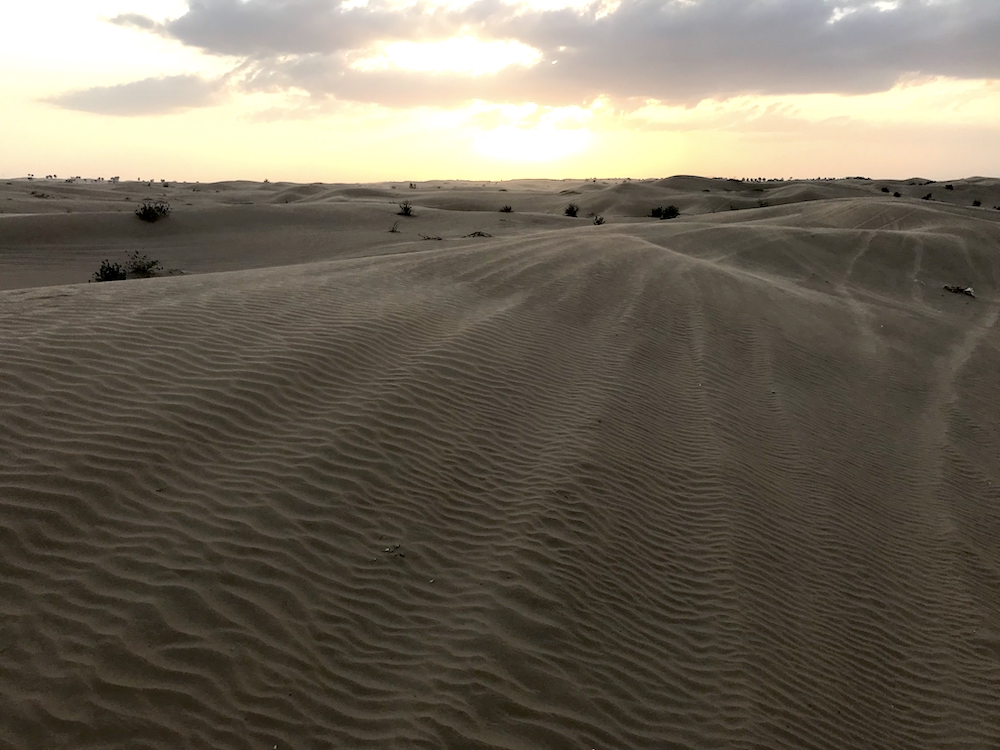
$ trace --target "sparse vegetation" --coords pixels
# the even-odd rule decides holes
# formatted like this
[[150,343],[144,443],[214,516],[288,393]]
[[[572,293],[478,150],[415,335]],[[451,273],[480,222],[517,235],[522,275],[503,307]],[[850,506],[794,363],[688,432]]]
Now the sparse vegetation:
[[593,225],[602,225],[606,222],[603,216],[599,214],[596,214],[593,220]]
[[500,212],[507,213],[511,213],[513,208],[509,205],[503,205],[505,206],[501,207]]
[[922,197],[922,200],[928,201],[931,200],[932,196],[932,193],[928,193],[928,194]]
[[149,258],[146,254],[140,255],[138,249],[129,255],[124,265],[117,263],[113,263],[109,260],[104,260],[98,270],[92,276],[92,281],[97,282],[123,280],[130,278],[149,278],[157,275],[162,269],[161,263],[157,260]]
[[144,253],[141,257],[138,250],[132,252],[129,256],[125,266],[126,273],[138,278],[148,278],[156,275],[162,268],[160,261],[151,259]]
[[895,198],[899,198],[902,197],[900,192],[894,192],[893,195]]
[[565,208],[564,213],[567,217],[571,217],[573,218],[577,217],[579,210],[579,206],[575,204],[571,203]]
[[770,205],[768,201],[759,198],[758,203],[758,207],[767,207]]
[[400,233],[400,230],[398,228],[399,222],[398,220],[393,223],[393,224],[389,230],[389,233]]
[[974,200],[972,205],[975,207],[981,207],[982,204],[980,200]]
[[881,188],[881,192],[885,193],[889,193],[889,188],[884,186]]
[[413,208],[410,202],[407,200],[399,203],[399,211],[397,215],[408,217],[414,217]]
[[144,200],[140,206],[135,211],[135,215],[144,221],[152,223],[162,218],[167,218],[171,211],[170,205],[165,201],[156,201]]
[[127,277],[126,270],[118,263],[113,263],[106,259],[102,262],[100,268],[92,276],[92,282],[98,282],[125,280]]
[[946,190],[952,191],[954,190],[954,186],[951,184],[946,184],[945,187]]
[[[678,217],[680,213],[678,207],[672,205],[664,207],[657,207],[651,210],[651,217],[663,220],[666,219],[672,219]],[[733,206],[729,206],[732,210],[736,210]]]

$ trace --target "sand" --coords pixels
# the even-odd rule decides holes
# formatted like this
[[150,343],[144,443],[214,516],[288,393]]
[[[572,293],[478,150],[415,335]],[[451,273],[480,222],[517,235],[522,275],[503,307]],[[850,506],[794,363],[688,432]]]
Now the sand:
[[[0,747],[47,748],[994,748],[1000,746],[1000,215],[1000,182],[978,179],[926,186],[919,180],[746,184],[686,177],[642,182],[399,183],[368,186],[219,185],[166,187],[174,214],[149,226],[131,216],[139,186],[14,181],[0,190],[5,216],[0,223],[0,499]],[[134,249],[159,257],[175,276],[99,284],[84,283],[100,261]],[[670,222],[642,217],[651,207],[673,203],[683,214]],[[945,292],[945,283],[974,287],[975,298]],[[394,216],[402,199],[413,201],[416,218]],[[569,199],[582,207],[576,220],[560,215]]]

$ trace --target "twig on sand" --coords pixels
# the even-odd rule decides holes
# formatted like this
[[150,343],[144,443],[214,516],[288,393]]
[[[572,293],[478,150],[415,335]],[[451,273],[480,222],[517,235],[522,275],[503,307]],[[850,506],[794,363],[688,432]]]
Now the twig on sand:
[[429,236],[421,234],[422,235],[420,235],[423,240],[430,240],[441,241],[443,238],[440,236]]
[[464,236],[467,238],[478,237],[484,237],[488,238],[493,236],[492,235],[481,231],[476,231]]
[[963,287],[956,285],[944,285],[943,289],[950,292],[958,294],[963,294],[972,298],[976,299],[972,287]]

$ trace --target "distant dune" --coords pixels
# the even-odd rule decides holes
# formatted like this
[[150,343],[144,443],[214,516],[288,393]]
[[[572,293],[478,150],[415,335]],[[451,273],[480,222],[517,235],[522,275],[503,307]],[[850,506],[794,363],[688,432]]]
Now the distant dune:
[[[0,746],[7,748],[601,748],[1000,748],[1000,229],[1000,181],[984,178],[928,184],[926,180],[751,183],[677,176],[663,181],[452,183],[146,185],[9,181],[0,190],[0,326]],[[137,249],[161,260],[171,277],[86,284],[99,263]],[[145,197],[170,200],[170,218],[145,225],[131,211]],[[676,220],[647,218],[661,204],[680,207]],[[580,206],[579,219],[562,215],[570,200]],[[415,217],[396,215],[407,199]]]

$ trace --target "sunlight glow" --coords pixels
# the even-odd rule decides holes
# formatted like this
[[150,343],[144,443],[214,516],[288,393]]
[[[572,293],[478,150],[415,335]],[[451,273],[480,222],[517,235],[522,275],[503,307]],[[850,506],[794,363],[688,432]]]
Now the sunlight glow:
[[564,130],[550,126],[545,125],[533,128],[521,128],[513,126],[501,126],[492,130],[477,134],[474,138],[474,147],[482,156],[501,161],[536,162],[556,161],[584,151],[590,142],[590,131],[586,129]]
[[988,80],[967,80],[933,77],[901,81],[889,91],[858,95],[826,94],[809,94],[776,96],[748,95],[721,100],[706,99],[691,107],[675,106],[651,100],[626,116],[632,123],[651,130],[684,130],[766,128],[778,130],[799,129],[804,123],[839,122],[843,123],[902,124],[918,121],[926,125],[954,123],[959,117],[965,125],[991,126],[1000,105],[1000,82]]
[[349,66],[356,71],[369,72],[393,69],[436,74],[443,73],[455,73],[476,76],[495,73],[511,65],[531,67],[538,63],[542,56],[540,51],[515,40],[496,40],[482,41],[470,36],[461,36],[441,41],[431,42],[393,42],[382,44],[376,54],[357,59]]
[[480,154],[494,160],[510,162],[552,162],[584,152],[592,142],[592,133],[587,124],[608,107],[604,99],[598,99],[588,108],[575,106],[563,107],[541,107],[531,102],[519,105],[478,102],[470,108],[471,119],[469,124],[478,131],[473,139],[474,148]]
[[[865,6],[854,6],[850,7],[835,7],[827,23],[831,25],[835,24],[847,17],[865,9]],[[877,0],[867,4],[867,8],[873,8],[883,13],[893,11],[898,9],[900,0]]]

